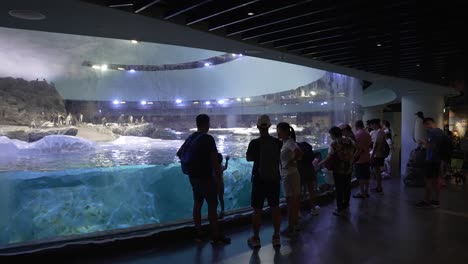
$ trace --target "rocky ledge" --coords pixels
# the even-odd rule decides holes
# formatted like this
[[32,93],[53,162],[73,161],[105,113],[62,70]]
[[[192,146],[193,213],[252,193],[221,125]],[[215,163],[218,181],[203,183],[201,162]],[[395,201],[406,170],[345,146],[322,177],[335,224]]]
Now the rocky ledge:
[[34,142],[39,140],[49,135],[63,135],[76,136],[78,132],[78,129],[73,127],[65,127],[63,128],[37,129],[17,129],[4,131],[0,129],[0,136],[5,136],[11,139],[17,139],[23,141],[30,142]]

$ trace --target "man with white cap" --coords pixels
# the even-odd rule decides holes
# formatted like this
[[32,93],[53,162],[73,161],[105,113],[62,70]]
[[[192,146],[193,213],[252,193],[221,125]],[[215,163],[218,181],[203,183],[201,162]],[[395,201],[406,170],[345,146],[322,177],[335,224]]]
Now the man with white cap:
[[248,239],[248,245],[255,250],[261,247],[259,233],[262,220],[262,211],[265,199],[267,200],[272,212],[274,231],[272,242],[273,247],[277,248],[281,246],[280,237],[281,214],[279,206],[280,190],[280,174],[279,170],[280,158],[280,153],[282,146],[282,142],[278,139],[269,135],[269,129],[271,125],[270,119],[267,115],[263,115],[258,118],[257,127],[260,133],[260,137],[251,141],[249,144],[246,156],[248,161],[253,161],[252,180],[251,205],[254,210],[252,222],[254,235]]

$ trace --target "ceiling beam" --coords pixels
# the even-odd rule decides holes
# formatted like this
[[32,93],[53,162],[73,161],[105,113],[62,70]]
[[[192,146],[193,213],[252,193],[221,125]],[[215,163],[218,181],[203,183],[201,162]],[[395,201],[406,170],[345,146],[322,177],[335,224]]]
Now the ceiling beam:
[[253,0],[239,5],[237,5],[232,7],[215,13],[198,18],[187,23],[186,25],[189,26],[203,21],[219,15],[230,12],[243,7],[253,4],[260,1],[261,0]]
[[270,14],[288,9],[294,7],[310,2],[314,1],[312,0],[305,0],[307,1],[302,1],[298,3],[291,4],[286,6],[284,6],[255,15],[247,17],[237,20],[223,24],[215,26],[209,29],[208,31],[213,31],[229,26],[243,22],[253,19]]
[[274,39],[264,41],[260,41],[259,44],[266,44],[282,40],[284,40],[298,37],[303,36],[311,35],[320,33],[325,32],[341,29],[349,27],[350,26],[339,26],[335,27],[326,29],[309,32],[298,34],[292,36],[282,37]]
[[193,9],[208,3],[214,1],[212,0],[207,0],[200,2],[193,5],[192,5],[180,10],[173,13],[164,17],[165,20],[170,19],[176,16],[180,15],[189,11]]
[[[289,17],[275,21],[263,24],[256,26],[246,28],[232,32],[226,35],[227,36],[231,36],[261,28],[277,24],[282,23],[293,20],[320,13],[336,9],[336,7],[329,7],[331,8],[327,8],[310,12],[303,14],[291,17]],[[327,20],[330,20],[328,21],[339,19],[339,17],[335,17]],[[305,25],[300,25],[303,26],[307,26]]]
[[137,14],[154,5],[155,4],[159,3],[162,0],[155,0],[151,1],[145,5],[144,5],[133,12]]

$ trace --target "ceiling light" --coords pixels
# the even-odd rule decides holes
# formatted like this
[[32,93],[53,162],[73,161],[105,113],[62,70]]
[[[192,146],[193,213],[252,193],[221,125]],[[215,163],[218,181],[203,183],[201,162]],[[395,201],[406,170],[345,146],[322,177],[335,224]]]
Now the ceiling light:
[[317,92],[313,91],[312,91],[309,93],[313,96],[317,95]]
[[147,103],[147,101],[143,100],[139,103],[142,105],[146,105]]
[[148,105],[152,105],[154,103],[152,102],[147,102]]
[[119,104],[119,101],[117,100],[113,100],[112,104],[113,103],[115,105]]
[[243,54],[239,54],[238,56],[243,57]]
[[218,99],[218,104],[224,104],[225,102],[225,100],[224,99],[220,99],[219,101]]
[[252,16],[256,14],[252,12],[250,12],[246,14],[249,16]]
[[124,68],[120,67],[116,68],[119,70],[123,70],[121,71],[126,70]]
[[126,104],[126,102],[125,101],[121,101],[120,104]]
[[134,44],[138,44],[138,41],[136,40],[131,40],[131,43]]
[[197,101],[193,102],[193,104],[200,104],[198,103],[200,102]]
[[313,101],[309,101],[309,104],[313,104]]
[[134,73],[136,71],[134,69],[130,69],[129,72]]
[[329,104],[325,101],[325,102],[322,103],[325,105]]
[[377,43],[377,47],[381,47],[382,45],[383,44]]
[[175,102],[178,104],[181,104],[182,102],[182,100],[181,99],[177,99]]
[[205,63],[204,64],[205,67],[211,66],[211,63],[207,62]]
[[416,64],[416,67],[419,67],[420,65],[421,64]]
[[100,69],[102,67],[98,65],[92,65],[92,68],[96,69]]
[[250,102],[251,100],[251,98],[245,98],[246,103],[247,102]]
[[205,104],[206,105],[210,105],[212,103],[210,101],[206,101]]
[[12,10],[8,12],[9,15],[16,18],[27,20],[42,20],[46,18],[47,17],[43,14],[36,11],[28,10]]
[[108,65],[104,64],[102,66],[101,64],[101,69],[102,71],[106,71],[108,69]]
[[231,54],[232,57],[236,57],[238,55],[234,53]]
[[237,98],[236,101],[241,102],[243,100],[241,98]]

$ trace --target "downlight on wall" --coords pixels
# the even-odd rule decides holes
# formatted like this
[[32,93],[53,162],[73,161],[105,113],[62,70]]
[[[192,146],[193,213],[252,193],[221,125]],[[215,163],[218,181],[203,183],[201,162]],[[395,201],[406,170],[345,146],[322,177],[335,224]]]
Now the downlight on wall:
[[45,15],[39,12],[31,10],[12,10],[7,13],[11,16],[20,19],[36,21],[40,20],[44,20],[46,17]]

